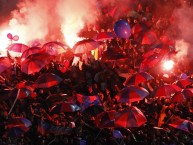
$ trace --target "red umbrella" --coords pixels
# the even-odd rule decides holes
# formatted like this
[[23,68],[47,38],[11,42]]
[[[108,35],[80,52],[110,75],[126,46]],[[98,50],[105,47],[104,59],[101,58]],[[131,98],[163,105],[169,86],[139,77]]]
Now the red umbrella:
[[17,99],[23,99],[29,96],[30,95],[32,91],[28,90],[30,89],[24,88],[20,88],[18,91],[17,97],[19,98]]
[[120,127],[126,128],[133,127],[139,127],[147,122],[147,120],[143,113],[142,112],[142,111],[137,108],[138,107],[132,106],[131,108],[123,110],[124,111],[118,112],[117,113],[115,117],[115,126]]
[[114,39],[116,36],[114,33],[110,32],[102,32],[98,34],[95,40],[98,41],[102,41]]
[[39,53],[31,55],[28,58],[23,61],[22,60],[21,67],[21,71],[27,74],[32,74],[36,72],[39,72],[45,65],[49,63],[50,59],[50,56],[45,54]]
[[33,54],[39,53],[41,48],[39,47],[32,47],[28,49],[23,52],[21,58],[22,62],[24,60],[29,56]]
[[127,85],[137,85],[143,82],[144,82],[154,79],[153,76],[152,76],[146,72],[141,72],[137,73],[133,75],[129,78],[126,80],[124,84]]
[[135,35],[136,34],[140,32],[145,31],[148,29],[147,25],[143,23],[139,23],[135,24],[132,28],[131,33]]
[[158,56],[154,54],[155,55],[152,55],[144,59],[140,65],[140,72],[147,71],[147,70],[156,66],[161,62],[162,56]]
[[96,116],[95,120],[95,124],[99,127],[101,128],[110,127],[114,127],[115,113],[117,112],[115,110],[111,110],[111,111],[102,112]]
[[29,128],[22,126],[18,126],[20,127],[15,127],[9,128],[3,136],[5,138],[16,138],[24,136],[24,135],[28,130],[29,132]]
[[36,81],[37,87],[38,88],[48,88],[56,85],[60,83],[63,79],[56,75],[52,73],[46,73],[41,75],[40,75]]
[[26,118],[17,117],[15,118],[10,119],[7,121],[7,125],[5,125],[9,128],[14,127],[19,127],[19,126],[23,127],[23,126],[28,128],[29,127],[32,125],[31,121]]
[[129,86],[124,88],[114,97],[118,100],[116,101],[119,101],[124,103],[126,102],[130,103],[142,100],[147,96],[149,95],[149,92],[145,89],[141,87],[137,86]]
[[14,43],[10,45],[9,45],[7,49],[10,51],[21,53],[22,53],[26,50],[30,48],[26,45],[21,43]]
[[0,73],[4,72],[4,71],[10,67],[11,67],[11,62],[9,58],[5,57],[1,57],[0,60]]
[[178,102],[179,103],[185,101],[183,100],[187,100],[186,99],[182,92],[177,92],[172,96],[171,101],[174,102]]
[[99,47],[99,43],[91,39],[84,39],[86,40],[82,40],[76,43],[72,49],[75,55],[76,54],[81,54],[86,53]]
[[192,84],[192,81],[191,80],[187,78],[188,79],[184,79],[178,80],[178,81],[173,84],[175,84],[181,88],[184,89],[188,86]]
[[144,35],[142,39],[141,45],[142,44],[146,44],[150,45],[156,42],[157,41],[157,37],[155,32],[151,31],[147,31]]
[[169,124],[168,125],[177,129],[184,130],[182,131],[189,132],[189,128],[188,130],[190,124],[191,123],[187,120],[179,118],[174,118],[176,119],[172,120],[173,121]]
[[48,54],[51,55],[57,56],[58,55],[63,53],[67,51],[68,47],[64,44],[60,42],[54,41],[50,41],[52,42],[49,42],[43,45],[42,50],[43,51]]
[[37,86],[37,84],[31,81],[23,81],[19,82],[16,86],[18,89],[25,88],[31,91],[33,91]]
[[72,103],[62,102],[63,103],[59,103],[53,106],[50,110],[51,113],[53,114],[57,114],[63,112],[75,112],[80,110],[80,107],[77,105]]
[[182,91],[183,95],[187,98],[193,97],[193,88],[187,88]]
[[181,87],[180,89],[177,85],[172,85],[174,84],[170,85],[164,85],[158,88],[155,92],[155,96],[167,96],[168,97],[173,94],[177,92],[181,91]]

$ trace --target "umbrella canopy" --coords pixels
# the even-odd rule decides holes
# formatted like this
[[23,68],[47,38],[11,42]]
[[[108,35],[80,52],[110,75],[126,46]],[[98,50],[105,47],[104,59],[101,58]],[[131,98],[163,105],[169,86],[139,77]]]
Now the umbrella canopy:
[[147,71],[147,70],[152,68],[156,66],[161,62],[162,56],[158,56],[154,54],[155,55],[151,55],[143,60],[140,65],[140,72]]
[[192,84],[193,83],[192,80],[191,80],[187,78],[186,79],[182,79],[177,81],[178,82],[173,83],[175,84],[181,88],[184,89],[188,86]]
[[129,85],[137,85],[143,82],[144,82],[154,79],[153,76],[152,76],[146,72],[140,72],[138,73],[137,73],[133,75],[129,78],[126,80],[124,84],[128,86]]
[[126,128],[133,127],[139,127],[145,123],[147,122],[147,120],[143,113],[142,112],[142,111],[137,108],[138,107],[132,106],[131,108],[123,110],[124,111],[118,112],[117,113],[115,117],[115,126],[120,127]]
[[130,103],[142,100],[147,96],[149,95],[149,92],[145,89],[141,87],[137,86],[129,86],[124,88],[114,97],[118,100],[116,101],[119,101],[123,103],[127,102]]
[[95,40],[98,41],[102,41],[114,39],[116,36],[114,33],[110,32],[102,32],[97,35]]
[[16,138],[24,136],[24,135],[29,129],[29,128],[22,126],[18,126],[20,127],[15,127],[9,128],[3,136],[5,138],[9,138],[7,137],[12,138]]
[[151,31],[147,31],[143,36],[141,44],[144,44],[142,45],[146,44],[150,45],[156,42],[157,41],[157,37],[155,32]]
[[175,118],[177,119],[172,120],[170,124],[168,124],[168,125],[177,129],[179,129],[186,132],[189,132],[189,128],[188,130],[190,124],[191,123],[187,120],[179,118]]
[[17,89],[25,88],[31,91],[33,91],[37,86],[37,84],[31,81],[23,81],[19,82],[16,86]]
[[87,116],[87,115],[91,115],[96,116],[102,112],[104,112],[104,108],[101,106],[97,105],[94,105],[90,106],[85,109],[84,108],[83,114]]
[[28,49],[23,52],[21,56],[21,60],[23,61],[24,60],[29,56],[33,54],[39,53],[40,51],[40,47],[32,47]]
[[12,118],[7,121],[7,126],[8,128],[17,127],[25,127],[29,128],[32,124],[31,121],[26,118],[16,117],[17,118]]
[[21,62],[21,71],[27,74],[32,74],[36,72],[39,72],[45,65],[49,63],[50,59],[50,56],[45,54],[39,53],[31,55],[28,58]]
[[23,99],[27,97],[31,94],[32,91],[28,90],[30,89],[25,88],[21,88],[18,90],[17,97],[19,99]]
[[141,32],[144,31],[148,30],[148,28],[146,24],[142,23],[139,23],[135,24],[132,28],[131,33],[135,35],[136,34]]
[[5,70],[11,67],[11,62],[9,58],[5,57],[0,57],[0,73],[4,72]]
[[51,102],[62,101],[67,99],[68,95],[67,94],[58,93],[56,94],[52,94],[50,95],[45,99]]
[[30,48],[26,45],[21,43],[14,43],[10,45],[9,45],[7,49],[7,50],[19,53],[23,53],[23,52],[28,49]]
[[48,88],[59,84],[63,79],[56,75],[57,74],[50,73],[46,73],[41,75],[40,75],[36,81],[37,87],[38,88]]
[[60,42],[54,41],[50,41],[52,42],[49,42],[43,45],[43,46],[41,50],[42,51],[46,53],[47,54],[56,56],[65,52],[66,52],[68,47],[64,44]]
[[86,40],[82,40],[76,43],[72,49],[75,55],[76,54],[83,54],[95,49],[99,47],[99,43],[92,39],[84,39]]
[[80,107],[78,105],[71,103],[65,102],[61,102],[63,103],[59,103],[53,106],[50,110],[51,113],[54,114],[60,113],[63,112],[75,112],[80,110]]
[[99,127],[101,128],[110,127],[114,127],[115,113],[117,112],[115,110],[111,110],[111,111],[102,112],[96,116],[95,120],[95,124]]
[[178,103],[182,102],[186,100],[186,98],[183,94],[182,92],[177,92],[172,96],[171,101],[174,102],[178,102]]
[[193,97],[193,88],[185,88],[187,89],[183,89],[182,93],[184,97],[189,98]]
[[181,91],[181,87],[180,89],[177,85],[172,85],[174,84],[170,85],[164,85],[160,87],[156,90],[155,91],[155,96],[164,96],[168,97],[177,92]]

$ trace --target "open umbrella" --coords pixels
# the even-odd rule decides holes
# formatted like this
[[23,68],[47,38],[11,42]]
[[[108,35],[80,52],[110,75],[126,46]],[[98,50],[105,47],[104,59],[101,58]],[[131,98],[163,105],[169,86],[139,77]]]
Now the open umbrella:
[[160,56],[153,54],[155,55],[151,55],[143,60],[140,65],[140,72],[143,72],[148,70],[158,65],[161,61],[163,56],[158,55]]
[[82,40],[76,43],[72,49],[75,55],[76,54],[83,54],[91,51],[92,50],[93,50],[99,47],[99,43],[96,41],[92,39],[86,39]]
[[67,51],[68,47],[64,44],[60,42],[54,41],[50,41],[52,42],[49,42],[43,45],[43,46],[41,50],[42,51],[43,51],[47,54],[56,56],[63,53]]
[[7,50],[19,53],[23,53],[23,52],[28,49],[30,48],[26,45],[21,43],[14,43],[10,45],[9,45],[7,49]]
[[193,83],[192,80],[191,80],[187,78],[185,79],[181,79],[174,83],[175,84],[181,88],[184,89],[188,86],[192,84]]
[[147,96],[149,95],[149,92],[145,89],[141,87],[137,86],[129,86],[124,88],[114,97],[118,100],[116,101],[119,101],[123,103],[127,102],[130,103],[142,100]]
[[48,88],[56,85],[60,83],[63,79],[56,75],[57,74],[49,73],[45,73],[41,75],[37,78],[36,83],[37,84],[37,88]]
[[102,112],[96,116],[95,120],[95,124],[99,127],[101,128],[114,127],[115,113],[117,112],[115,110],[111,110],[111,111]]
[[22,126],[18,126],[20,127],[15,127],[9,128],[3,136],[5,138],[9,138],[7,137],[11,138],[14,138],[23,137],[25,133],[29,130],[29,128]]
[[181,87],[180,89],[177,85],[172,85],[174,84],[170,85],[165,85],[161,86],[157,89],[155,91],[155,96],[164,96],[168,97],[177,92],[181,91]]
[[51,113],[54,114],[60,113],[63,112],[75,112],[80,110],[80,107],[78,105],[71,103],[66,102],[63,102],[59,103],[53,106],[50,110]]
[[21,62],[21,71],[27,74],[32,74],[36,72],[39,72],[44,66],[50,62],[50,56],[45,54],[39,53],[35,54],[33,54],[28,57],[28,58]]
[[114,33],[110,32],[102,32],[97,35],[95,40],[98,41],[102,41],[114,39],[116,36]]
[[175,119],[171,121],[172,122],[168,124],[168,125],[177,129],[179,129],[186,132],[189,132],[189,129],[188,129],[190,125],[190,122],[187,120],[179,118],[175,118]]
[[22,61],[26,59],[27,57],[33,54],[39,53],[41,48],[39,47],[32,47],[28,49],[27,49],[22,53],[21,58]]
[[182,91],[183,97],[184,95],[187,99],[193,97],[193,88],[185,88],[187,89],[183,89]]
[[15,127],[19,127],[19,126],[23,127],[23,126],[28,128],[32,125],[31,121],[26,118],[16,117],[17,118],[12,118],[7,121],[7,126],[8,128]]
[[151,31],[146,31],[148,32],[144,33],[141,44],[144,44],[142,45],[146,44],[150,45],[156,42],[157,41],[157,37],[155,32]]
[[172,96],[171,101],[174,102],[178,102],[178,103],[182,102],[186,100],[186,98],[183,94],[182,92],[177,92]]
[[128,86],[129,85],[137,85],[143,82],[144,82],[154,79],[153,76],[152,76],[146,72],[141,72],[134,74],[129,78],[126,80],[124,84]]
[[4,72],[5,70],[11,67],[11,62],[9,58],[5,57],[0,57],[0,73]]
[[140,33],[140,32],[148,30],[148,28],[146,24],[144,23],[138,23],[134,25],[131,30],[131,33],[135,35],[136,34]]
[[120,127],[126,128],[133,127],[139,127],[147,122],[147,120],[143,113],[142,112],[142,111],[137,108],[138,107],[132,106],[131,108],[123,110],[124,111],[118,112],[117,113],[115,117],[115,126]]

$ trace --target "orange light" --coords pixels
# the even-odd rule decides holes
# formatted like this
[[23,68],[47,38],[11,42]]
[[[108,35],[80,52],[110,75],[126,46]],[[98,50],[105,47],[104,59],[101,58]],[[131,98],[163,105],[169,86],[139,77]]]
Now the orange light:
[[164,62],[163,65],[164,70],[168,70],[167,71],[171,70],[174,66],[174,61],[170,60],[168,60]]

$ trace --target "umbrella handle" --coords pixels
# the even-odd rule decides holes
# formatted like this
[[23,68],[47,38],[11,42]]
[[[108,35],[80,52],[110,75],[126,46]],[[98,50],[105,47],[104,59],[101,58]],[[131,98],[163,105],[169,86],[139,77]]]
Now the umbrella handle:
[[18,97],[20,93],[20,89],[19,89],[16,97],[10,110],[9,111],[8,116],[9,116],[13,109],[17,101]]

